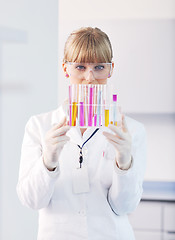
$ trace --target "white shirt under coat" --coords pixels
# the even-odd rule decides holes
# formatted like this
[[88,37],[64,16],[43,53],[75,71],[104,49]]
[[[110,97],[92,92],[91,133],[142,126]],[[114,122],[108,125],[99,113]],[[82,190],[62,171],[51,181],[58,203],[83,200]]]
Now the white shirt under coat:
[[46,133],[54,124],[59,122],[63,118],[64,114],[62,105],[57,110],[31,117],[26,125],[22,148],[20,169],[17,187],[17,193],[22,204],[33,209],[39,210],[39,219],[38,240],[135,240],[132,228],[128,220],[128,214],[135,210],[138,205],[142,195],[142,184],[145,170],[146,154],[146,149],[145,130],[142,124],[130,118],[126,117],[127,126],[132,137],[132,154],[133,160],[132,165],[129,170],[120,170],[115,163],[115,151],[112,145],[108,143],[101,131],[112,131],[103,126],[83,147],[83,164],[87,166],[88,170],[90,189],[88,193],[75,194],[72,189],[72,171],[79,166],[79,149],[77,144],[82,145],[85,141],[94,131],[96,127],[89,127],[82,136],[79,127],[72,127],[67,133],[71,140],[65,144],[59,159],[59,167],[53,172],[48,171],[43,163],[43,158],[44,138]]

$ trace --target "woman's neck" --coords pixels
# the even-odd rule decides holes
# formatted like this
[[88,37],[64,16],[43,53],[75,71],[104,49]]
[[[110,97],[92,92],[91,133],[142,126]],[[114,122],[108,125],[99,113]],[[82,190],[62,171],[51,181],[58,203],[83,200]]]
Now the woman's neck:
[[83,135],[87,128],[80,128],[81,134]]

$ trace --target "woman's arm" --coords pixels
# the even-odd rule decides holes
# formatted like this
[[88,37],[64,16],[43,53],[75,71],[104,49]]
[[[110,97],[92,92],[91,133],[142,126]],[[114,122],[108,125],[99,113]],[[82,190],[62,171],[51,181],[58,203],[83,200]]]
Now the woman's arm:
[[19,176],[17,187],[17,193],[19,198],[23,205],[27,206],[34,209],[39,209],[47,206],[52,196],[54,189],[55,182],[56,182],[59,175],[59,167],[56,168],[55,171],[49,171],[45,166],[43,162],[43,148],[41,144],[40,123],[36,117],[32,117],[28,122],[25,129],[25,132],[22,146],[21,157]]
[[128,214],[134,210],[137,206],[141,198],[142,194],[142,185],[145,171],[146,161],[146,137],[145,130],[142,124],[138,124],[137,129],[134,134],[132,134],[131,157],[131,167],[127,170],[123,170],[119,169],[114,159],[114,163],[113,176],[112,184],[108,192],[108,201],[113,211],[118,215]]

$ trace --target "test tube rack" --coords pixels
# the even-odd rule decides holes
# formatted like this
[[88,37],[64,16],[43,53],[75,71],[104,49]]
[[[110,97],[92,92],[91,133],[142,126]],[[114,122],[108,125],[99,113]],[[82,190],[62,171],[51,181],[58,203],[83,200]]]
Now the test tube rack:
[[108,85],[102,84],[70,84],[69,87],[69,124],[70,126],[91,127],[98,127],[105,126],[107,127],[110,123],[116,126],[120,126],[121,122],[121,109],[118,105],[117,98],[117,94],[111,94],[111,89]]

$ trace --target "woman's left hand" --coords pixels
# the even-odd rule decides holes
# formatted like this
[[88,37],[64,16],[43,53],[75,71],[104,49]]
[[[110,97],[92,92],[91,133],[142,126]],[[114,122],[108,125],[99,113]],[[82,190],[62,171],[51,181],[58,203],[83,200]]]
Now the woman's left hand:
[[109,127],[115,134],[110,133],[106,132],[103,132],[103,134],[107,139],[114,147],[117,153],[116,154],[116,163],[119,168],[123,170],[128,170],[131,164],[131,142],[132,144],[131,136],[129,133],[124,115],[122,115],[122,125],[121,129],[118,127],[113,125],[109,125]]

